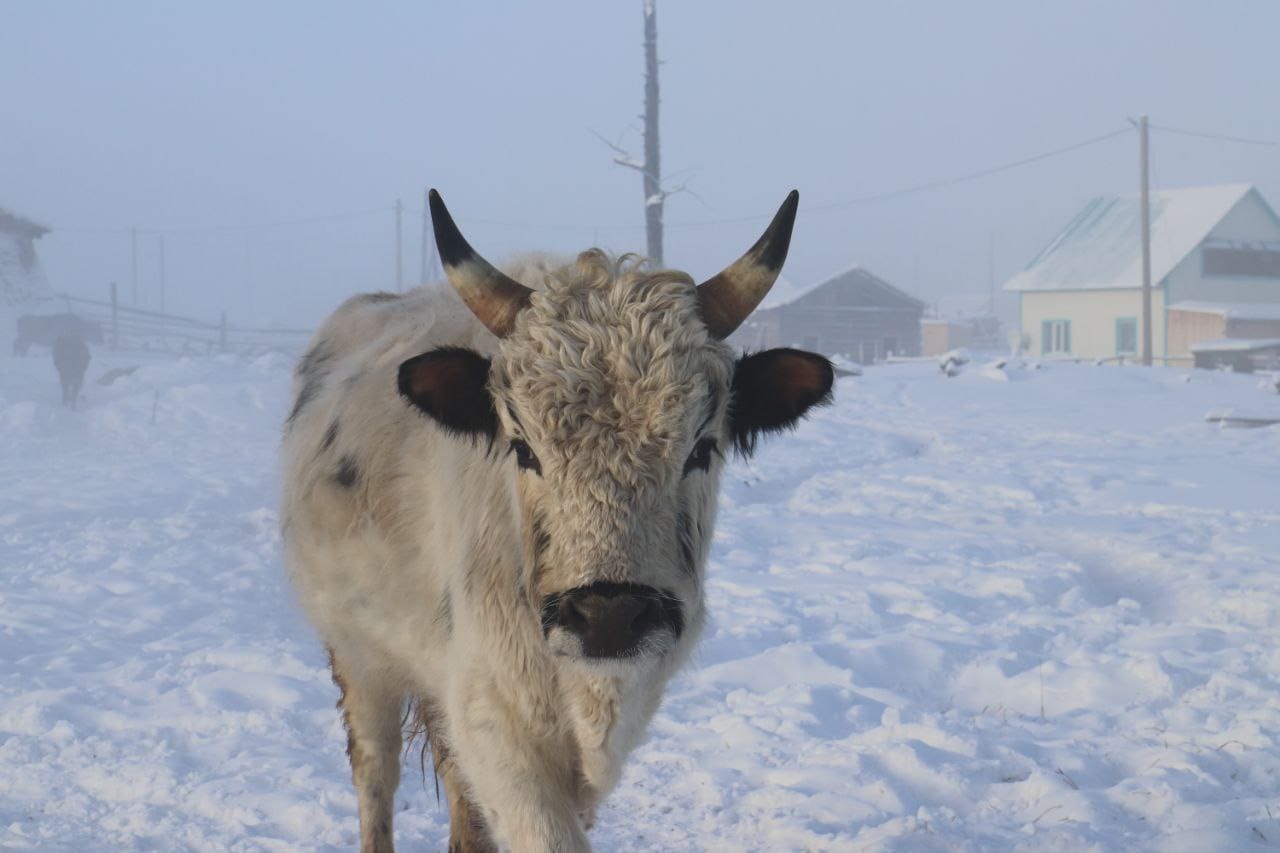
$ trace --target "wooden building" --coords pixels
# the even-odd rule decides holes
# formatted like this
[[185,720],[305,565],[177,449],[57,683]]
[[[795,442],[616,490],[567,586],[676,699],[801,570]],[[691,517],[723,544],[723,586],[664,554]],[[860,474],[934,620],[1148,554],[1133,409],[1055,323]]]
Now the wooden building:
[[915,356],[921,354],[921,319],[925,304],[860,267],[854,267],[808,289],[783,304],[765,303],[732,338],[731,342],[750,350],[781,346],[793,346],[864,364],[873,363],[891,355]]

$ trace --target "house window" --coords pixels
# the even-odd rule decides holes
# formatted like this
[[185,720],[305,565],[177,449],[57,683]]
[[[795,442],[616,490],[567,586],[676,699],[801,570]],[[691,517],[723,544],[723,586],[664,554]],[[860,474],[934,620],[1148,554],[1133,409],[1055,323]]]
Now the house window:
[[1043,320],[1042,326],[1041,354],[1045,355],[1062,353],[1063,354],[1071,352],[1070,325],[1070,320]]
[[1280,276],[1280,249],[1275,248],[1229,247],[1205,247],[1202,253],[1202,271],[1206,275],[1264,277],[1269,278]]
[[1136,353],[1138,342],[1137,319],[1132,317],[1116,318],[1115,325],[1115,346],[1117,355],[1131,355]]

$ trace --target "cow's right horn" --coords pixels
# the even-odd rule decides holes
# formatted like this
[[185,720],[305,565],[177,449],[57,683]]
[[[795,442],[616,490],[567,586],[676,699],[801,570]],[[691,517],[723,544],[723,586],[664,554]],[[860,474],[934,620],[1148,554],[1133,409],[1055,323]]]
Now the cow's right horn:
[[433,188],[428,194],[435,238],[445,274],[470,310],[499,339],[508,336],[514,328],[516,317],[529,304],[531,289],[515,281],[492,266],[470,246],[460,232],[437,191]]
[[748,252],[720,273],[698,286],[698,297],[702,315],[709,332],[716,338],[723,339],[733,332],[762,301],[778,277],[788,251],[798,206],[799,193],[792,189],[764,233]]

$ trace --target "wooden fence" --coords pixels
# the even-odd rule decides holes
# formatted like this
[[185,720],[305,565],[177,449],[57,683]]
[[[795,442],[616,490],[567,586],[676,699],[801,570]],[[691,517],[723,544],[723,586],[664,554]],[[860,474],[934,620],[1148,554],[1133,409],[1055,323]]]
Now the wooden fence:
[[103,331],[105,345],[113,349],[152,351],[185,354],[237,353],[251,355],[272,351],[295,351],[304,346],[314,330],[307,329],[248,327],[229,324],[226,311],[214,322],[121,305],[117,297],[117,288],[112,284],[109,301],[92,300],[63,294],[56,297],[65,303],[67,311],[98,323]]

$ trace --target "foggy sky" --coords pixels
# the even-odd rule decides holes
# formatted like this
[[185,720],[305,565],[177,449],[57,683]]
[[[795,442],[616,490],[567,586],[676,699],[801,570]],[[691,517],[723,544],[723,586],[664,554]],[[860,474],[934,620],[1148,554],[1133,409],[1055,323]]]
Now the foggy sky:
[[[313,3],[10,2],[3,5],[5,48],[0,54],[0,206],[49,224],[55,231],[37,245],[55,290],[97,297],[114,278],[129,298],[131,225],[139,228],[140,303],[158,305],[159,230],[165,233],[166,308],[205,317],[228,308],[234,321],[310,325],[352,291],[394,287],[392,203],[403,198],[405,283],[418,278],[423,188],[439,187],[471,243],[492,258],[531,247],[571,253],[597,243],[617,251],[644,250],[640,176],[615,164],[594,130],[639,154],[642,69],[640,2]],[[667,262],[705,278],[746,250],[791,187],[803,196],[786,276],[803,285],[858,263],[922,298],[987,292],[993,267],[998,282],[1022,267],[1090,196],[1137,191],[1137,140],[1133,133],[985,179],[873,203],[840,204],[1021,159],[1125,127],[1127,117],[1146,112],[1157,125],[1280,141],[1275,38],[1280,29],[1280,4],[1269,2],[768,2],[658,0],[663,171],[692,189],[667,203]],[[1152,132],[1153,187],[1249,181],[1280,207],[1280,150]]]

